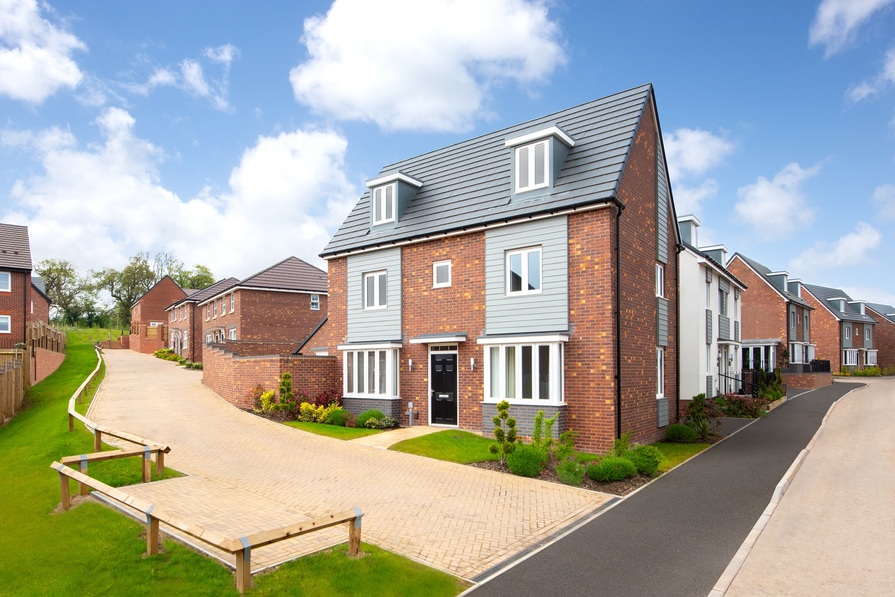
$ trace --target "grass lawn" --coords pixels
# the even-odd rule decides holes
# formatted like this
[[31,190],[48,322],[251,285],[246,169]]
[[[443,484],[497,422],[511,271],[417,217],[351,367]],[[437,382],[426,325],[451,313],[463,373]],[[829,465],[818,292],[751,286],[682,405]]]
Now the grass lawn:
[[708,448],[711,444],[699,443],[694,443],[690,444],[667,442],[658,442],[653,445],[661,450],[664,456],[663,460],[659,465],[659,471],[663,473],[668,471],[679,465],[691,457]]
[[[74,432],[69,433],[66,410],[70,396],[97,364],[92,342],[105,337],[106,332],[79,332],[69,333],[66,359],[55,373],[29,391],[26,401],[27,408],[0,430],[0,593],[21,596],[68,595],[237,595],[232,572],[216,562],[172,540],[164,540],[159,556],[145,557],[144,525],[114,510],[89,500],[67,512],[56,511],[60,500],[58,474],[48,466],[62,456],[93,452],[93,437],[77,421]],[[356,560],[349,559],[342,549],[293,562],[258,578],[259,589],[253,592],[269,594],[365,594],[387,595],[397,585],[401,594],[455,595],[465,589],[456,578],[366,545],[363,549],[373,555]],[[138,458],[91,464],[89,473],[112,485],[138,483],[141,469]],[[311,582],[318,576],[306,589],[299,589],[299,577]],[[171,470],[164,475],[178,475]]]
[[446,430],[406,440],[393,445],[388,449],[406,453],[419,455],[441,460],[464,464],[489,460],[497,460],[497,455],[491,454],[488,447],[495,441],[473,433],[457,430]]
[[359,428],[353,428],[343,427],[318,423],[294,421],[288,421],[284,423],[291,427],[316,434],[343,440],[349,440],[376,434],[384,432],[383,430]]

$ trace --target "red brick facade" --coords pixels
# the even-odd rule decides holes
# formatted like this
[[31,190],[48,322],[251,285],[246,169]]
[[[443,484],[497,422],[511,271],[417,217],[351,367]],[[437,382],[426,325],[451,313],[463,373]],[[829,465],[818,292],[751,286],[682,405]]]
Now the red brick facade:
[[[733,257],[726,268],[748,287],[748,292],[743,294],[741,309],[741,336],[742,340],[769,339],[777,338],[781,340],[776,352],[778,359],[786,346],[788,335],[788,307],[789,301],[780,294],[762,277],[740,259],[738,255]],[[811,321],[811,337],[815,344],[815,322]]]
[[12,349],[17,344],[26,342],[26,326],[31,317],[30,312],[30,303],[33,291],[31,287],[31,276],[29,271],[16,271],[2,270],[10,272],[10,292],[0,291],[0,315],[6,315],[10,317],[10,333],[0,333],[0,349]]
[[874,346],[877,350],[877,361],[880,368],[895,368],[895,323],[884,316],[885,314],[878,312],[867,306],[867,314],[877,322],[874,328],[874,335],[873,340]]
[[[839,372],[842,363],[841,332],[841,322],[808,291],[804,291],[802,298],[816,309],[812,312],[811,329],[812,340],[816,345],[816,358],[830,361],[831,372]],[[862,327],[859,323],[855,325]],[[861,344],[863,347],[863,336]]]
[[174,302],[185,297],[185,293],[169,276],[165,276],[140,298],[131,310],[131,335],[130,348],[140,353],[151,353],[167,345],[167,323],[169,319],[166,308]]

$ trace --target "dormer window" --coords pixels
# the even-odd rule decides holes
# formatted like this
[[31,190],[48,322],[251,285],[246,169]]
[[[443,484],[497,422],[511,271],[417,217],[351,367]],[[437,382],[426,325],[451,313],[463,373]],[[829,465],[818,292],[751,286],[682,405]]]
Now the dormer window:
[[373,224],[376,225],[395,221],[395,207],[396,183],[392,183],[373,189]]
[[541,189],[549,189],[554,184],[558,171],[566,157],[570,148],[574,146],[574,140],[555,125],[546,128],[522,134],[505,141],[505,146],[513,149],[513,165],[514,193],[521,193]]
[[538,189],[548,186],[547,177],[548,166],[547,161],[547,140],[516,148],[516,192],[520,192]]

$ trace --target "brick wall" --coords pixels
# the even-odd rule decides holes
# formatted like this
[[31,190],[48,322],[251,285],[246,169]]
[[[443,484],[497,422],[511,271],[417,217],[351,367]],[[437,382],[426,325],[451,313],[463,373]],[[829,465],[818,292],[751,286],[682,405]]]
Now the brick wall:
[[841,364],[841,344],[840,340],[841,324],[837,318],[806,289],[803,289],[802,298],[815,309],[811,312],[810,325],[811,340],[816,346],[815,358],[821,360],[829,360],[831,372],[839,372]]
[[10,271],[10,292],[0,292],[0,315],[9,315],[11,319],[11,329],[9,334],[0,334],[0,349],[12,349],[16,344],[24,343],[26,338],[25,327],[29,319],[31,289],[30,272]]
[[127,346],[129,349],[145,354],[151,354],[165,347],[166,343],[164,330],[167,329],[163,326],[157,326],[158,338],[147,338],[145,335],[145,328],[138,328],[144,332],[129,335],[129,342]]
[[823,373],[806,373],[796,374],[786,373],[782,374],[782,383],[788,387],[803,389],[814,389],[832,385],[832,372],[825,372]]
[[342,352],[337,349],[338,345],[345,344],[347,340],[347,258],[330,259],[327,264],[328,282],[328,311],[329,317],[326,327],[326,331],[320,345],[328,345],[328,353],[336,359],[340,376],[342,369]]
[[[132,309],[132,317],[131,326],[132,334],[136,333],[141,324],[147,326],[152,322],[158,322],[167,323],[169,318],[166,308],[176,301],[186,297],[184,292],[170,277],[166,276],[143,295]],[[163,338],[163,345],[167,341]]]
[[[48,324],[49,322],[49,310],[50,304],[48,300],[38,292],[32,288],[30,288],[30,300],[33,305],[33,311],[29,313],[29,321],[39,321]],[[30,311],[30,303],[29,305],[29,311]]]
[[[786,343],[788,336],[787,328],[788,322],[788,302],[761,277],[736,256],[726,268],[747,285],[748,290],[741,295],[742,299],[741,309],[742,313],[741,334],[742,341],[749,340],[779,338]],[[814,343],[815,325],[814,317],[812,311],[811,331],[812,341]],[[779,360],[781,351],[789,347],[779,344],[776,352]]]
[[205,385],[231,404],[243,409],[252,409],[251,391],[258,384],[268,390],[277,390],[282,372],[289,372],[292,376],[293,390],[297,393],[304,393],[312,397],[322,391],[340,387],[340,371],[335,357],[324,357],[289,355],[245,356],[236,356],[219,347],[206,346],[204,351],[205,357],[203,373],[203,381]]
[[65,353],[49,350],[42,348],[34,348],[34,356],[30,359],[31,363],[30,372],[32,385],[41,381],[51,374],[61,365],[65,358]]
[[243,340],[280,341],[294,341],[296,347],[307,337],[327,315],[327,295],[320,295],[320,309],[315,311],[310,310],[310,294],[304,294],[260,291],[243,289],[236,292],[237,300],[237,313],[239,320],[236,337]]
[[874,347],[878,350],[877,357],[878,364],[881,368],[888,367],[895,367],[895,324],[881,314],[867,307],[867,314],[878,323],[874,326],[873,337]]

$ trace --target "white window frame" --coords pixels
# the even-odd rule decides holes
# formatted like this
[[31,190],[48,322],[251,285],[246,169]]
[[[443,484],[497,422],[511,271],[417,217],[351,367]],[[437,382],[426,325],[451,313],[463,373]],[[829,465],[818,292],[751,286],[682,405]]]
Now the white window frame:
[[[371,205],[373,224],[377,225],[396,221],[396,206],[397,184],[393,182],[373,189],[371,193]],[[391,197],[387,196],[390,189]]]
[[844,325],[844,336],[846,340],[850,340],[851,338],[851,327],[850,325],[846,325],[845,327]]
[[842,364],[845,366],[857,366],[858,362],[857,355],[859,350],[855,349],[844,349],[842,357]]
[[[543,247],[537,246],[506,251],[505,256],[505,289],[506,296],[515,296],[541,294],[543,290],[543,281],[544,277],[543,266]],[[511,290],[511,258],[519,254],[521,262],[521,289],[516,291]],[[538,253],[538,287],[534,289],[528,289],[530,281],[529,270],[529,255],[533,253]]]
[[867,350],[865,353],[865,366],[877,366],[878,362],[877,357],[877,350]]
[[[434,262],[432,267],[433,277],[433,288],[439,288],[450,287],[452,284],[452,269],[451,260]],[[438,274],[439,268],[446,268],[447,274],[447,280],[444,282],[438,282]]]
[[868,342],[871,340],[871,328],[866,326],[865,327],[865,341]]
[[[551,174],[550,169],[550,139],[544,139],[515,148],[515,188],[517,193],[535,190],[548,187],[550,183]],[[542,147],[542,159],[543,179],[540,183],[535,181],[538,164],[537,147]],[[523,179],[522,173],[524,165],[527,176]]]
[[230,328],[228,331],[228,339],[232,340],[236,340],[237,339],[236,332],[236,328]]
[[[367,347],[347,350],[340,346],[343,351],[343,396],[350,397],[380,399],[395,399],[399,394],[399,349],[387,347]],[[372,361],[373,366],[371,379],[369,365]],[[358,372],[363,372],[363,377],[358,376]]]
[[664,298],[664,266],[661,264],[656,264],[656,297],[660,298]]
[[[379,271],[364,273],[362,288],[364,310],[374,310],[387,309],[388,305],[388,274],[387,270],[381,270]],[[371,305],[368,301],[369,297],[368,286],[371,282],[373,285],[373,301]],[[385,303],[382,302],[382,291],[383,283],[385,286]]]
[[316,294],[312,294],[310,297],[310,310],[315,311],[320,311],[320,296]]
[[12,324],[12,319],[11,315],[0,315],[0,334],[11,334]]
[[665,374],[665,365],[664,348],[658,347],[656,349],[656,373],[657,377],[656,382],[657,382],[656,391],[656,399],[660,399],[665,397],[664,391],[665,387],[664,372]]
[[235,293],[231,293],[230,296],[230,313],[234,313],[235,309]]
[[0,292],[11,292],[11,273],[7,271],[0,271]]
[[[484,387],[485,403],[496,403],[506,399],[510,404],[564,405],[563,370],[563,342],[536,342],[521,341],[517,343],[489,343],[484,346]],[[538,378],[541,365],[541,347],[547,347],[548,370],[547,390],[548,396],[543,399],[540,395],[540,382]],[[523,393],[523,348],[530,348],[531,396],[525,397]],[[513,363],[512,377],[508,373],[508,361]]]

